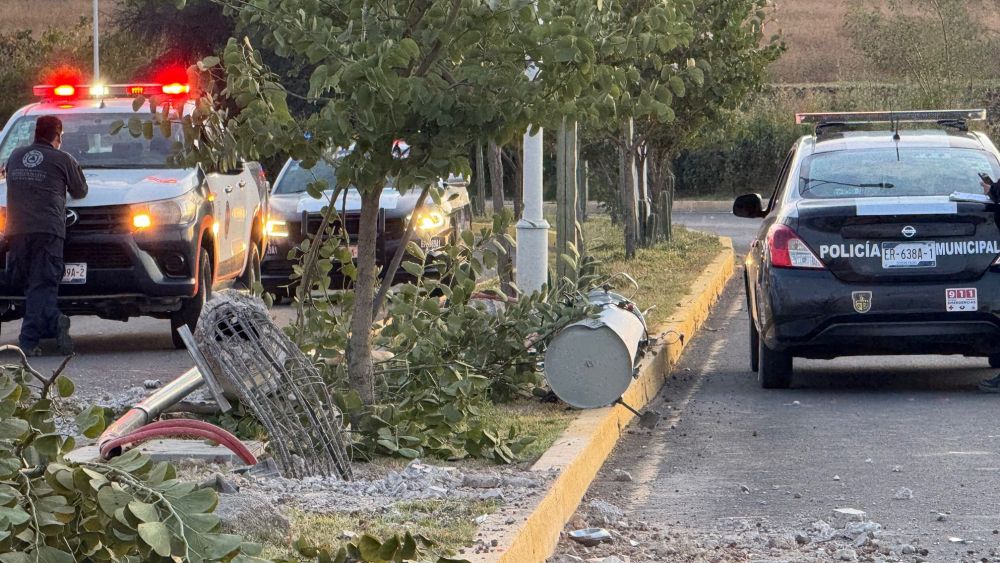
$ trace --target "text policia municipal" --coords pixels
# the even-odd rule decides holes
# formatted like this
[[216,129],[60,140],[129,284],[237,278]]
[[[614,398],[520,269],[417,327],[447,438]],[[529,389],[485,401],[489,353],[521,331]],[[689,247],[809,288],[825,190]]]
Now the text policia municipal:
[[[973,241],[935,242],[935,256],[961,255],[990,254],[1000,254],[1000,244],[996,241],[974,240]],[[864,242],[866,243],[824,245],[820,245],[820,258],[870,258],[882,256],[882,249],[880,243]]]

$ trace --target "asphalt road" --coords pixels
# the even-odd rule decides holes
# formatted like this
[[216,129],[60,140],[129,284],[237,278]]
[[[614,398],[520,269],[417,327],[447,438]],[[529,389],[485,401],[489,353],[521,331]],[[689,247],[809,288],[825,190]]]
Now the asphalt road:
[[[635,429],[625,436],[589,491],[575,523],[594,525],[594,511],[586,507],[596,498],[621,508],[629,520],[649,523],[663,532],[683,530],[699,549],[668,556],[636,556],[636,550],[619,541],[590,554],[632,554],[632,560],[745,560],[697,539],[736,528],[793,532],[818,519],[828,519],[832,509],[849,507],[862,510],[896,539],[929,551],[924,561],[995,561],[1000,539],[1000,429],[995,419],[1000,412],[1000,396],[977,393],[975,386],[980,379],[994,375],[984,360],[951,356],[865,357],[821,361],[797,360],[792,390],[761,390],[749,366],[747,314],[739,271],[701,333],[692,342],[672,378],[652,406],[666,417],[652,432]],[[691,213],[677,218],[683,224],[735,237],[738,255],[743,253],[757,224],[726,216]],[[626,535],[649,545],[663,538],[632,530]],[[576,545],[564,539],[558,553],[581,553]],[[912,490],[912,499],[893,498],[902,487]],[[621,481],[622,470],[630,473],[632,482]],[[972,543],[951,543],[952,536]],[[814,560],[835,560],[832,553]],[[783,556],[773,560],[801,560]]]
[[[65,372],[76,384],[75,397],[85,403],[95,402],[103,405],[114,404],[113,398],[124,390],[143,385],[144,380],[157,379],[165,383],[193,367],[193,362],[187,351],[174,349],[171,339],[169,321],[146,318],[138,318],[123,322],[82,316],[72,318],[71,335],[74,341],[75,355]],[[0,344],[17,344],[20,321],[3,323],[0,329]],[[45,374],[55,369],[63,358],[50,356],[30,359],[32,366]],[[288,322],[295,315],[290,305],[272,308],[272,316],[279,322]],[[0,355],[0,360],[6,362],[16,358],[11,353]]]

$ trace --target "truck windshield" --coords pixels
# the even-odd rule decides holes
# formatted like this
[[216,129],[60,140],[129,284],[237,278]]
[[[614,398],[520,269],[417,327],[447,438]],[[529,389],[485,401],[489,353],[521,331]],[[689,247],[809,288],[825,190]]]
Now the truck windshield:
[[309,184],[319,181],[325,181],[328,189],[333,189],[337,184],[335,167],[324,161],[319,161],[311,168],[304,168],[299,161],[292,160],[288,164],[273,190],[274,194],[292,194],[305,192]]
[[[167,163],[174,142],[182,142],[181,124],[173,123],[170,137],[164,137],[159,128],[154,128],[152,140],[143,136],[133,137],[126,127],[112,135],[112,124],[119,120],[127,121],[136,114],[72,114],[60,116],[64,129],[61,149],[75,157],[83,168],[175,168]],[[16,121],[0,145],[0,164],[6,163],[13,149],[33,143],[36,116],[25,116]]]
[[939,196],[959,192],[982,193],[982,188],[979,173],[987,174],[996,181],[1000,175],[1000,165],[992,154],[981,150],[941,147],[895,148],[835,151],[815,154],[806,158],[800,168],[799,194],[807,198],[833,198]]

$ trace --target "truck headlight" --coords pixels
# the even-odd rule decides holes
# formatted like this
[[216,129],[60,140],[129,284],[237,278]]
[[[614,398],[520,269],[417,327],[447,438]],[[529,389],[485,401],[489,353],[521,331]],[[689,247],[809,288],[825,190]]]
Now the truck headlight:
[[422,208],[413,215],[416,221],[416,229],[422,232],[432,234],[445,228],[447,224],[447,217],[440,209],[434,208]]
[[158,226],[181,225],[189,223],[196,218],[198,207],[198,195],[193,191],[177,198],[135,205],[131,206],[132,226],[136,229],[140,230]]
[[269,237],[280,237],[284,238],[289,236],[288,226],[286,221],[277,219],[268,219],[265,229]]

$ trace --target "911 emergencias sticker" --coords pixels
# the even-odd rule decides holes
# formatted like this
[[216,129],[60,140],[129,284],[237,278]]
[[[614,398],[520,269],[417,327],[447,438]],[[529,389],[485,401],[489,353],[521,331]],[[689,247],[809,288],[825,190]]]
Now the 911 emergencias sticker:
[[976,288],[950,288],[946,290],[946,311],[951,312],[978,311],[978,300]]

